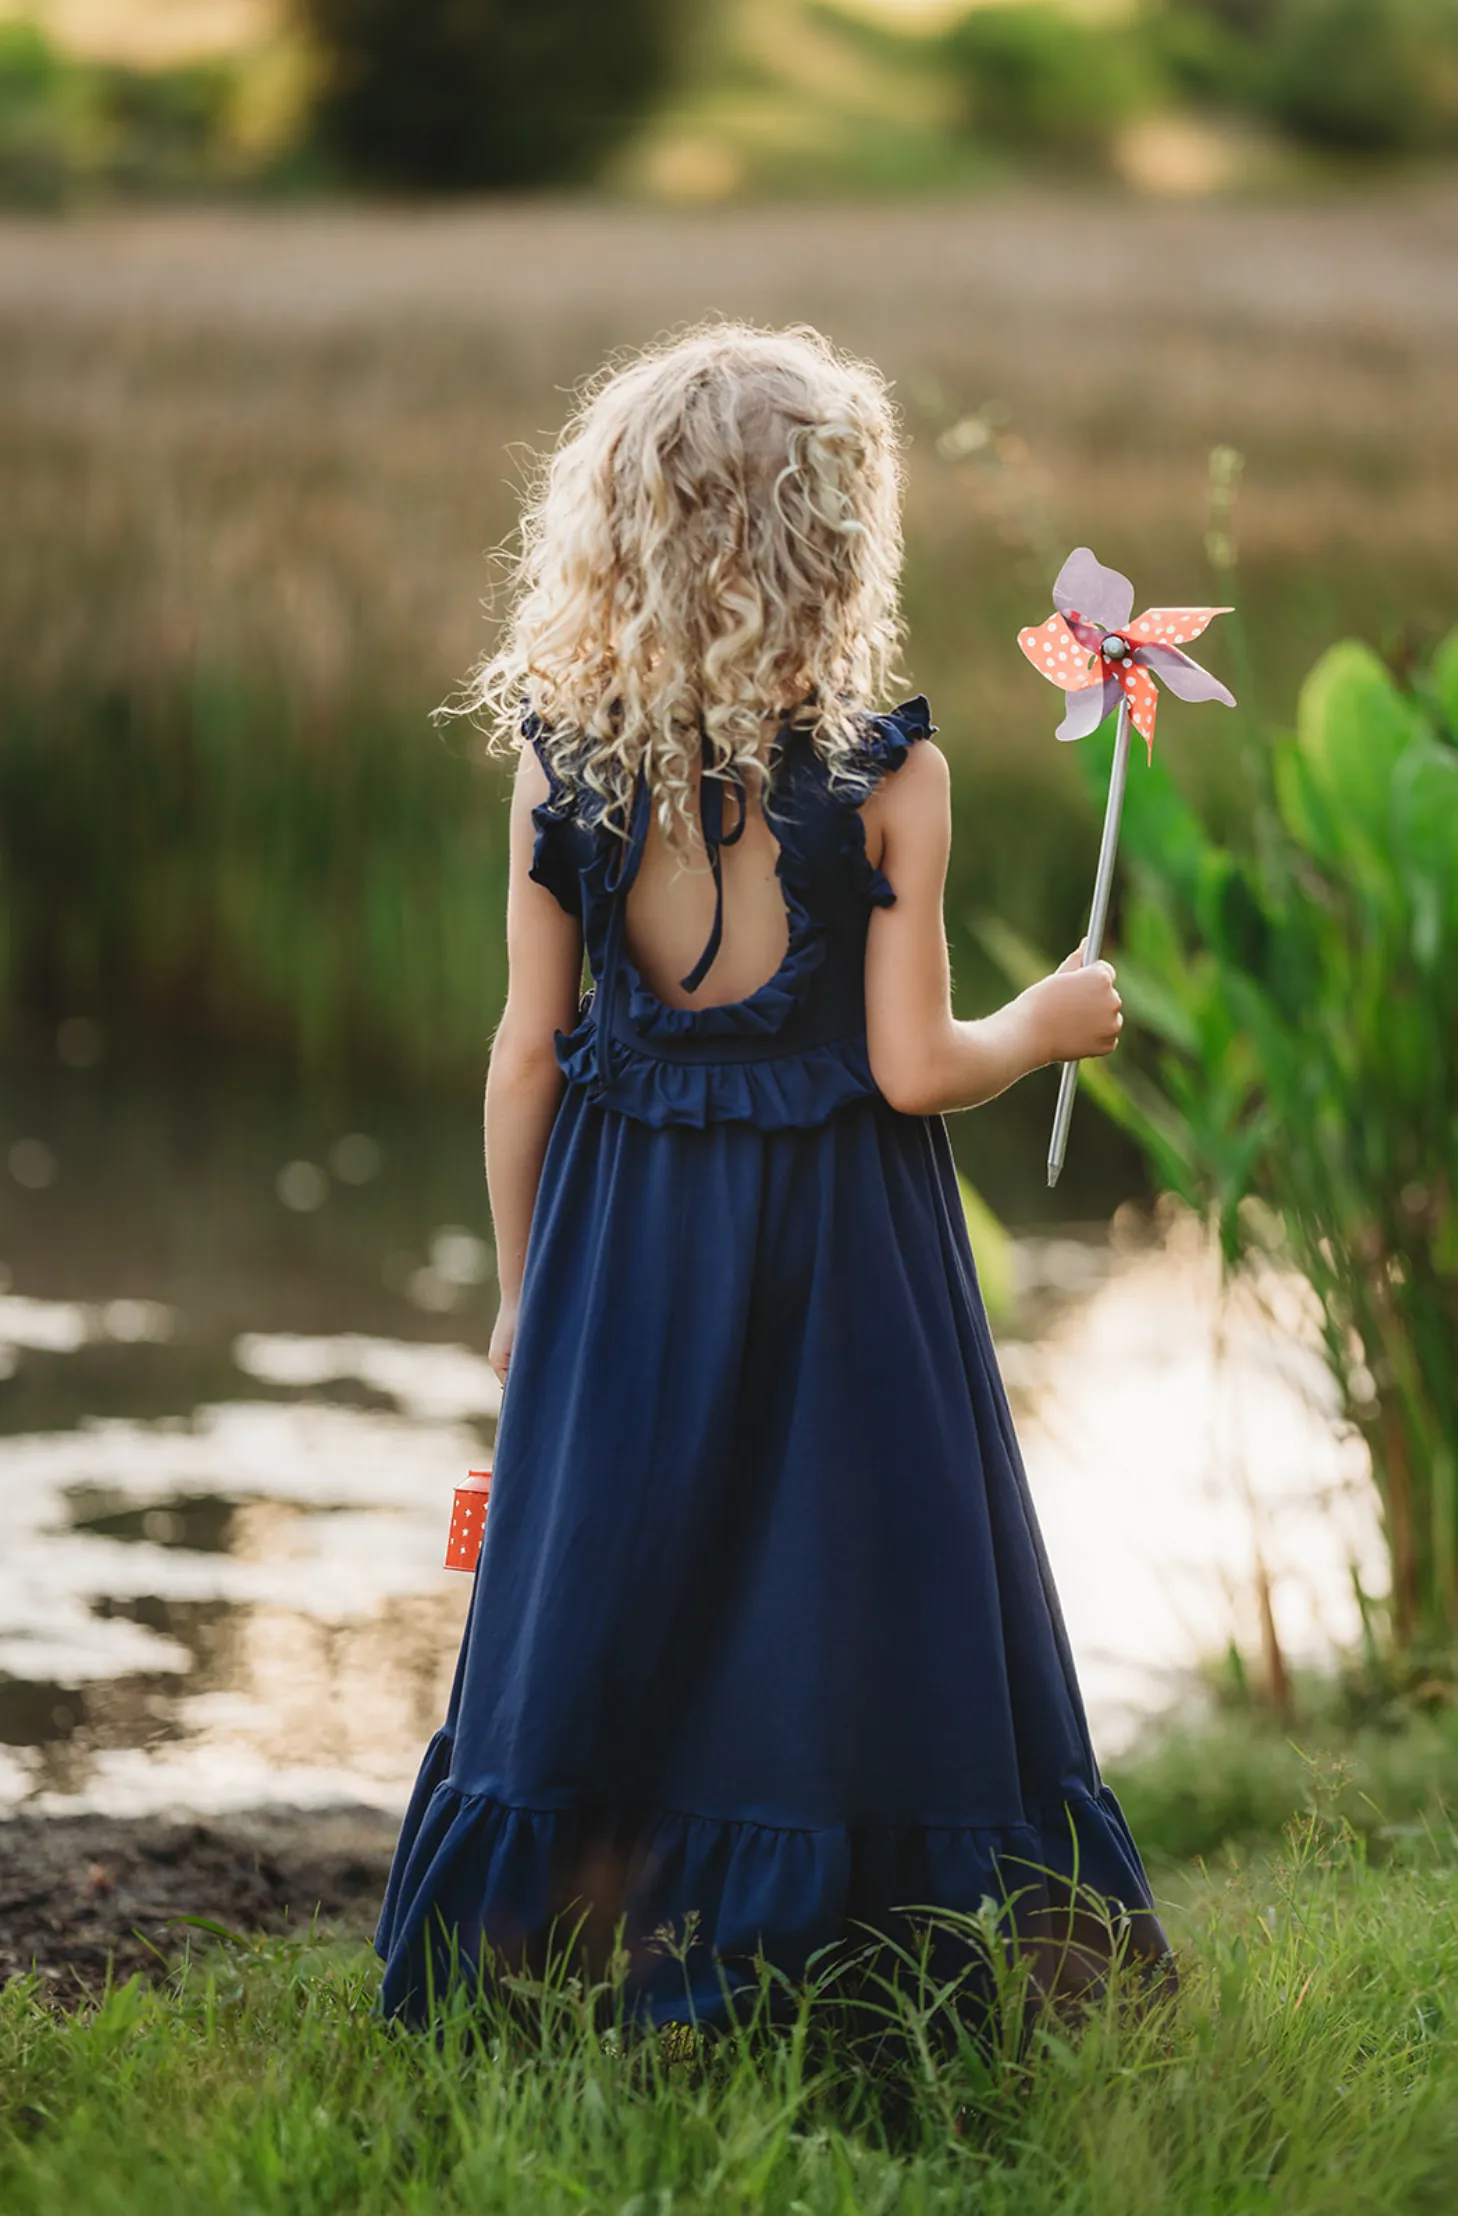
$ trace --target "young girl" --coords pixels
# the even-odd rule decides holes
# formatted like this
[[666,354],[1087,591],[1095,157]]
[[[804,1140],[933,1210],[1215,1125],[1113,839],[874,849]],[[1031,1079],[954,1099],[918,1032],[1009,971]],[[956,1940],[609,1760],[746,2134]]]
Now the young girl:
[[[1105,1965],[1113,1933],[1149,1960],[1166,1951],[1136,1850],[1096,1761],[978,1290],[944,1121],[1047,1063],[1110,1053],[1123,1022],[1111,966],[1068,963],[988,1019],[954,1019],[941,903],[949,846],[948,771],[923,699],[874,713],[898,637],[900,455],[885,385],[813,333],[716,325],[650,352],[598,383],[568,428],[527,514],[518,593],[504,641],[473,693],[520,756],[512,812],[508,1000],[491,1055],[484,1128],[502,1300],[490,1356],[505,1385],[486,1538],[447,1720],[425,1755],[380,1919],[386,2009],[420,2016],[454,1964],[479,1977],[568,1943],[598,1963],[622,1931],[631,2007],[644,2021],[721,2017],[760,1954],[794,1979],[818,1948],[896,1929],[904,1907],[976,1913],[987,1896],[1015,1901],[1015,1923],[1063,1990]],[[579,1007],[584,949],[595,985]]]

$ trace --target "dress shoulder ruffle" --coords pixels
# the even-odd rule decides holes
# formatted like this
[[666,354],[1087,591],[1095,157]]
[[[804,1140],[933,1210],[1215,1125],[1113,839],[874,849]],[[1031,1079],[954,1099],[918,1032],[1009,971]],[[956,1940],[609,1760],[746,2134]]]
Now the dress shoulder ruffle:
[[534,845],[529,878],[549,891],[568,914],[580,919],[583,912],[580,839],[573,795],[559,773],[546,728],[535,714],[522,719],[523,740],[531,744],[548,781],[548,796],[533,807]]
[[841,805],[842,850],[862,897],[873,906],[889,906],[895,903],[896,892],[881,869],[870,862],[866,849],[864,821],[860,811],[880,782],[903,767],[915,743],[936,733],[926,696],[917,696],[894,709],[866,719],[856,767],[856,782]]

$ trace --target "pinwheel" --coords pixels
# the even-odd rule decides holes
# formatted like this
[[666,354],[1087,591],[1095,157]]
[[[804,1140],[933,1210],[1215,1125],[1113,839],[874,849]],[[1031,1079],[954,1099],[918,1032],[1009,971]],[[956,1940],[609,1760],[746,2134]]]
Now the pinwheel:
[[1191,702],[1214,700],[1235,706],[1231,691],[1178,648],[1201,635],[1215,616],[1232,611],[1221,607],[1151,608],[1131,622],[1135,588],[1126,577],[1100,564],[1088,548],[1078,548],[1067,559],[1052,590],[1056,612],[1044,625],[1022,629],[1018,641],[1026,656],[1049,680],[1071,695],[1068,710],[1055,735],[1065,742],[1088,736],[1115,708],[1126,708],[1152,759],[1158,695],[1153,679],[1156,674],[1176,696]]
[[[1232,611],[1220,607],[1150,608],[1133,621],[1134,589],[1128,578],[1100,564],[1088,548],[1077,548],[1065,562],[1052,590],[1056,613],[1043,624],[1021,630],[1018,642],[1036,669],[1071,697],[1056,737],[1066,742],[1088,736],[1117,708],[1116,740],[1090,919],[1084,950],[1085,967],[1100,958],[1116,853],[1128,763],[1131,725],[1140,732],[1151,762],[1158,703],[1156,676],[1178,697],[1191,702],[1215,700],[1234,707],[1232,692],[1179,648],[1202,634],[1214,616]],[[1063,1069],[1048,1159],[1048,1185],[1054,1187],[1063,1168],[1079,1065],[1070,1061]]]

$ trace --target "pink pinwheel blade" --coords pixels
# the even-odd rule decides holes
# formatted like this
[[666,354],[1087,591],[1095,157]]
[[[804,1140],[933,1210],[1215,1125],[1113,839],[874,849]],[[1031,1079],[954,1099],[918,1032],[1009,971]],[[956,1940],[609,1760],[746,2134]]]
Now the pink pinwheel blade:
[[1099,563],[1089,548],[1080,546],[1071,553],[1060,572],[1053,589],[1054,605],[1065,617],[1075,612],[1108,631],[1120,631],[1127,625],[1133,608],[1134,590],[1131,580]]
[[1231,706],[1236,705],[1234,696],[1225,685],[1200,665],[1174,647],[1152,643],[1139,647],[1139,659],[1160,678],[1169,691],[1187,702],[1218,701]]
[[1067,711],[1055,734],[1058,740],[1066,742],[1076,741],[1090,735],[1117,706],[1121,695],[1121,688],[1117,680],[1108,674],[1070,695]]

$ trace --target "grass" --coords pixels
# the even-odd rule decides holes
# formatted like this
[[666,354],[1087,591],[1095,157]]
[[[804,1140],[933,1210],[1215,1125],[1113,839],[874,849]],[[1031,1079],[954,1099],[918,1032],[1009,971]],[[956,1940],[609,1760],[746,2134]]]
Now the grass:
[[920,2041],[929,2012],[907,2004],[902,2060],[869,2070],[825,2024],[824,1997],[804,2002],[792,2030],[730,2038],[695,2057],[665,2041],[623,2047],[593,2031],[588,2005],[560,1986],[474,2040],[463,2012],[448,2018],[437,2041],[391,2032],[373,2016],[376,1969],[364,1952],[315,1939],[209,1947],[160,1989],[130,1982],[70,2018],[51,2015],[22,1984],[0,1996],[0,2199],[10,2216],[65,2207],[76,2216],[122,2212],[492,2211],[783,2212],[982,2210],[1001,2216],[1165,2216],[1415,2216],[1449,2207],[1458,2176],[1458,2027],[1451,2010],[1458,1932],[1451,1910],[1454,1834],[1437,1826],[1378,1865],[1341,1819],[1320,1810],[1296,1826],[1278,1855],[1191,1882],[1175,1919],[1185,1978],[1178,2006],[1139,2013],[1112,1997],[1080,2026],[1046,2026],[1022,2052]]
[[1261,1851],[1289,1825],[1322,1808],[1382,1852],[1394,1841],[1444,1827],[1446,1810],[1458,1805],[1458,1707],[1450,1678],[1420,1680],[1421,1704],[1406,1696],[1376,1697],[1355,1686],[1298,1683],[1298,1712],[1287,1722],[1246,1698],[1232,1698],[1198,1721],[1178,1722],[1142,1743],[1126,1761],[1109,1765],[1112,1782],[1145,1857],[1170,1870],[1195,1859]]

